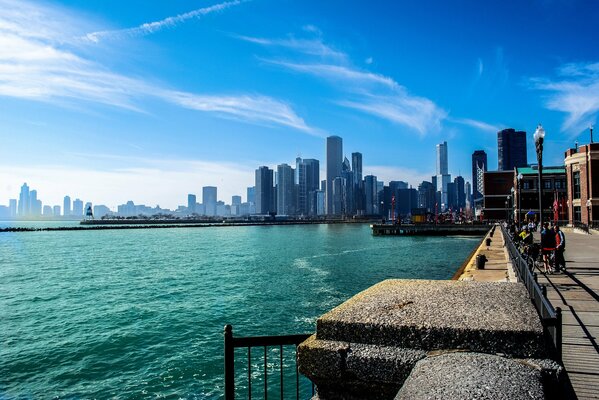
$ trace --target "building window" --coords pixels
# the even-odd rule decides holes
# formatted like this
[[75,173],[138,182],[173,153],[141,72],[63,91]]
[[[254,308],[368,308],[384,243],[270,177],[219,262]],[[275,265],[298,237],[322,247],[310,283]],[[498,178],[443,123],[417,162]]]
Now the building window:
[[522,189],[526,190],[533,189],[534,187],[534,181],[524,180],[522,183]]
[[573,172],[573,198],[576,199],[580,199],[580,171],[577,171]]
[[562,179],[556,179],[555,182],[555,189],[564,189],[566,188],[565,181]]
[[573,206],[574,216],[574,221],[580,222],[582,221],[581,216],[581,207],[579,206],[575,206],[574,208]]
[[550,179],[547,179],[543,180],[543,188],[546,189],[550,189],[552,188],[552,184]]

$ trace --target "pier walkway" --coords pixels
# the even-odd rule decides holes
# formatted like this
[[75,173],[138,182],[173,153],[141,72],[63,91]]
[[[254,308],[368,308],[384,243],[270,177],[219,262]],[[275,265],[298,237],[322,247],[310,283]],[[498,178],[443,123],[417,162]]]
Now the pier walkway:
[[566,250],[565,255],[567,272],[550,275],[545,275],[537,270],[539,283],[547,285],[547,296],[553,306],[562,308],[563,324],[563,342],[562,346],[563,362],[574,390],[578,399],[599,399],[599,235],[589,235],[572,232],[564,229],[566,237]]

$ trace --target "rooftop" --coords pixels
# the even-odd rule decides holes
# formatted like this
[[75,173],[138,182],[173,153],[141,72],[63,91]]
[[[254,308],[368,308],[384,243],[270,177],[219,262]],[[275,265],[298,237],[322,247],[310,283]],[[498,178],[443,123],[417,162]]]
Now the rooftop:
[[[547,167],[543,167],[543,174],[565,174],[566,172],[565,166],[549,166]],[[538,166],[535,165],[530,167],[524,167],[516,168],[516,173],[520,173],[524,175],[538,175]]]

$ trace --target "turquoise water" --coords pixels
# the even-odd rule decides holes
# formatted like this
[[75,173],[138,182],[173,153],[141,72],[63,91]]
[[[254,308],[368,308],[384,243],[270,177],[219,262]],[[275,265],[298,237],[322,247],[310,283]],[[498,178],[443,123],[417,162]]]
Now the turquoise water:
[[426,238],[372,237],[369,225],[313,225],[309,226],[282,226],[11,233],[0,233],[0,399],[27,398],[222,398],[222,331],[225,324],[232,324],[236,335],[269,335],[312,332],[317,317],[362,290],[386,278],[449,279],[480,239],[472,238]]

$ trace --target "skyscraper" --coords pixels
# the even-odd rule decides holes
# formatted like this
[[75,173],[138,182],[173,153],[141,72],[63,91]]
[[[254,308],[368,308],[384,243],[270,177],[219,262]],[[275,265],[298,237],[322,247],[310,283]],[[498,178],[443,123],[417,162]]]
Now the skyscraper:
[[83,217],[84,209],[84,205],[83,201],[77,198],[73,202],[73,204],[72,215],[77,217],[79,218]]
[[342,214],[347,215],[353,215],[356,213],[355,200],[355,182],[354,173],[352,170],[349,160],[346,158],[343,159],[341,177],[345,180],[344,184],[343,201],[342,210],[343,210]]
[[418,187],[418,207],[426,209],[429,212],[434,212],[436,199],[436,188],[431,182],[423,181]]
[[354,152],[352,155],[352,167],[354,182],[354,209],[358,215],[364,214],[364,191],[362,163],[362,153]]
[[498,170],[501,171],[512,170],[516,167],[525,167],[528,165],[527,160],[527,153],[526,132],[522,131],[517,131],[511,128],[499,131],[497,135],[498,147]]
[[372,175],[368,175],[364,177],[365,206],[365,215],[375,215],[379,213],[378,206],[378,190],[377,177]]
[[38,216],[42,214],[42,204],[40,200],[38,200],[37,195],[37,190],[31,190],[29,194],[29,214],[34,216]]
[[287,164],[282,164],[277,166],[277,214],[282,215],[295,215],[295,182],[294,178],[295,176],[293,168]]
[[327,158],[326,163],[326,211],[328,215],[333,215],[333,183],[335,178],[341,176],[341,171],[343,159],[342,152],[342,138],[338,136],[328,136],[326,142],[326,154]]
[[63,215],[66,216],[70,216],[71,214],[71,199],[68,195],[64,197],[63,204]]
[[256,214],[268,214],[275,211],[273,204],[273,171],[264,165],[255,170],[255,194]]
[[232,198],[231,205],[241,206],[240,205],[242,204],[242,200],[241,196],[237,195],[233,195]]
[[250,203],[254,203],[255,205],[255,187],[253,186],[247,188],[247,202]]
[[18,205],[18,215],[21,216],[28,216],[30,213],[30,201],[29,186],[25,183],[24,183],[21,188]]
[[455,205],[458,209],[462,209],[465,208],[466,204],[465,179],[461,176],[457,176],[454,180],[454,184],[456,193],[456,199]]
[[206,186],[202,188],[202,201],[205,208],[205,215],[210,216],[217,216],[217,187],[210,186]]
[[58,205],[54,205],[52,209],[52,213],[54,217],[60,217],[61,215],[61,207]]
[[15,199],[10,199],[9,202],[9,214],[11,218],[15,218],[17,215],[17,200]]
[[354,152],[353,154],[352,152],[352,170],[354,173],[354,179],[355,179],[354,183],[358,184],[358,182],[362,181],[362,153],[358,152]]
[[448,196],[447,186],[451,181],[451,176],[448,172],[448,152],[447,143],[445,140],[443,143],[437,144],[436,148],[437,152],[437,191],[441,192],[441,202],[443,206],[443,210],[448,208],[449,199]]
[[309,214],[309,199],[311,195],[310,193],[318,190],[320,178],[319,171],[319,161],[315,159],[298,159],[296,174],[298,178],[298,208],[297,213],[303,215]]
[[197,202],[196,195],[192,194],[188,194],[187,206],[187,210],[188,214],[191,214],[196,213],[196,204]]
[[472,155],[472,191],[473,189],[472,202],[473,202],[472,207],[478,202],[482,201],[484,193],[483,176],[487,169],[487,156],[485,150],[475,150]]

